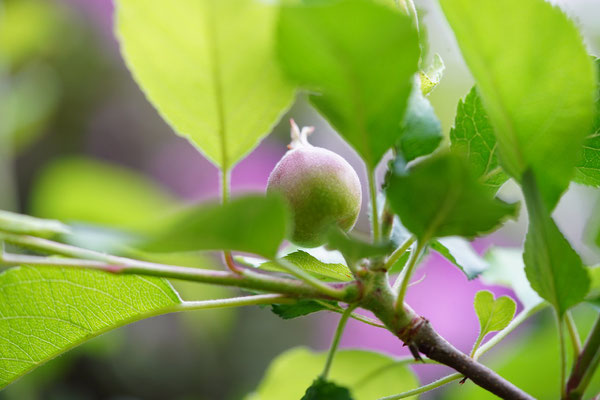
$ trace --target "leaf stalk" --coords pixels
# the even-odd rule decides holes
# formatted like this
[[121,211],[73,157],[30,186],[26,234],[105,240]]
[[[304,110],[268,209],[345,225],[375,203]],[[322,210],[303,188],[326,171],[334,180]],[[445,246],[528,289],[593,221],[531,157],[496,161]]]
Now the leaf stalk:
[[416,240],[415,236],[410,236],[405,242],[401,244],[399,248],[394,251],[386,261],[384,265],[384,269],[387,270],[391,269],[393,266],[404,254]]
[[371,208],[371,220],[372,228],[373,242],[376,243],[380,241],[381,236],[378,207],[377,200],[376,177],[375,168],[368,168],[368,179],[370,196]]
[[327,357],[325,365],[323,371],[320,376],[324,380],[326,380],[328,375],[336,352],[339,345],[340,340],[345,328],[349,318],[351,317],[353,311],[356,307],[356,305],[349,305],[343,313],[341,317],[335,332]]
[[398,313],[402,310],[406,294],[410,281],[418,260],[421,254],[424,249],[424,241],[417,241],[416,249],[412,253],[407,265],[401,278],[400,277],[397,279],[401,280],[400,286],[395,308]]

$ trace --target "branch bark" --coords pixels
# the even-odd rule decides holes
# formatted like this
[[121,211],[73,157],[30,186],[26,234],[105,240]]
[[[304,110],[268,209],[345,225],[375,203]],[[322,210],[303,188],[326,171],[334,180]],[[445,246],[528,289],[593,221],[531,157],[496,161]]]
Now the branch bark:
[[130,259],[96,252],[39,238],[0,233],[0,239],[21,246],[74,258],[63,258],[0,254],[0,265],[32,265],[85,268],[105,271],[114,273],[148,275],[238,287],[288,295],[292,297],[304,297],[322,299],[336,299],[372,311],[386,327],[407,345],[416,357],[421,353],[427,355],[430,359],[451,367],[483,388],[502,398],[512,400],[533,400],[534,398],[521,390],[498,374],[459,351],[439,335],[425,318],[418,315],[405,303],[396,310],[397,296],[389,285],[387,273],[383,271],[367,271],[359,276],[360,281],[342,284],[332,284],[333,293],[327,294],[320,290],[301,281],[262,274],[244,269],[241,274],[160,264]]
[[404,304],[404,309],[396,313],[395,306],[396,297],[391,289],[384,274],[372,274],[370,280],[363,282],[365,286],[365,296],[361,301],[361,305],[372,312],[383,322],[386,327],[415,352],[417,357],[419,352],[433,360],[437,361],[454,369],[462,374],[484,389],[504,399],[513,400],[535,400],[532,396],[526,393],[492,370],[461,352],[449,343],[434,330],[429,321],[415,313],[408,305]]
[[105,261],[81,259],[19,255],[7,254],[0,254],[0,266],[11,266],[24,265],[87,269],[98,270],[116,274],[128,274],[152,276],[243,288],[265,292],[283,294],[299,298],[311,298],[333,300],[340,300],[350,302],[357,298],[358,291],[352,282],[336,285],[331,287],[337,290],[337,295],[333,296],[333,292],[327,294],[298,280],[285,278],[243,269],[241,274],[222,271],[208,270],[147,262],[107,255],[101,256],[109,258]]
[[[517,387],[513,384],[502,377],[492,370],[461,352],[449,343],[436,332],[428,321],[422,317],[418,317],[408,331],[410,336],[406,338],[410,344],[415,346],[419,351],[434,360],[451,367],[470,379],[476,384],[496,395],[504,399],[525,400],[533,400],[534,398]],[[413,328],[417,332],[410,332]]]

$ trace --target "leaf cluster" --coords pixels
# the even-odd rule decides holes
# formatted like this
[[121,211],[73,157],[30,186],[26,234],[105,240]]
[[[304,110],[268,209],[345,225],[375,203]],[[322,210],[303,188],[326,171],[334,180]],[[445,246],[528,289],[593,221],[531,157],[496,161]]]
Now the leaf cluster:
[[[2,253],[1,264],[14,267],[0,274],[0,336],[12,339],[0,347],[0,388],[37,366],[92,337],[135,320],[172,311],[237,305],[270,304],[274,313],[286,320],[329,309],[374,324],[379,323],[351,313],[357,306],[369,307],[389,330],[391,321],[411,320],[403,300],[413,272],[428,250],[436,251],[472,279],[482,274],[484,281],[511,286],[527,311],[547,302],[554,310],[561,327],[571,309],[585,300],[596,301],[597,281],[553,220],[552,211],[571,181],[599,187],[600,61],[590,59],[574,24],[560,10],[541,0],[440,0],[442,8],[477,84],[458,105],[448,144],[428,95],[441,78],[443,64],[437,55],[428,69],[409,0],[402,9],[366,0],[325,1],[315,5],[275,5],[253,0],[182,0],[168,7],[158,0],[117,0],[117,32],[127,67],[163,118],[222,171],[223,202],[184,206],[147,181],[85,160],[71,160],[39,181],[40,203],[34,207],[42,217],[111,226],[131,234],[121,251],[133,259],[93,251],[77,241],[77,225],[0,212],[0,240],[50,256]],[[310,103],[359,154],[370,174],[372,239],[332,229],[324,248],[280,250],[291,229],[290,210],[282,198],[257,194],[228,198],[229,171],[265,137],[292,103],[296,92],[307,92]],[[304,392],[304,399],[369,399],[415,388],[416,380],[403,363],[369,352],[343,351],[334,355],[341,329],[327,363],[335,359],[331,377],[314,380],[325,357],[302,349],[286,353],[272,365],[257,392],[260,399],[298,398]],[[496,197],[500,187],[511,178],[522,188],[530,223],[523,250],[492,249],[485,258],[474,252],[469,241],[493,232],[519,213],[520,204],[510,204]],[[488,333],[508,330],[517,308],[514,300],[482,290],[473,302],[481,327],[472,357]],[[183,301],[164,277],[243,287],[255,295],[203,303]],[[103,216],[51,196],[58,185],[94,197],[100,181],[103,194],[113,193]],[[205,260],[205,251],[222,251],[229,272],[203,270],[194,262]],[[382,187],[377,187],[373,172],[387,153],[393,154]],[[196,257],[191,265],[168,265],[164,259],[182,253]],[[375,292],[382,304],[359,303]],[[127,212],[118,214],[118,201],[128,202]],[[128,201],[117,198],[123,190],[132,192]],[[401,272],[392,288],[389,272]],[[94,173],[98,180],[91,183],[85,175]],[[253,255],[232,257],[234,251]],[[299,382],[288,387],[279,382]]]

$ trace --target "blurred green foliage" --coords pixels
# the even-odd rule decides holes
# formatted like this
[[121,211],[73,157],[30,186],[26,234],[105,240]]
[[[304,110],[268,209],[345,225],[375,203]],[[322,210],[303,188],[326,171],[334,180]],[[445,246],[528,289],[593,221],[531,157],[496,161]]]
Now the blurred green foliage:
[[30,198],[30,213],[38,217],[56,219],[69,223],[76,222],[96,224],[101,226],[115,228],[136,233],[147,233],[163,218],[181,206],[181,202],[164,188],[144,175],[132,169],[83,157],[70,157],[56,160],[47,166],[37,178],[32,187]]
[[[328,380],[348,388],[355,400],[372,400],[388,395],[405,391],[417,387],[417,380],[406,364],[393,358],[374,352],[358,350],[341,350],[335,355]],[[322,370],[326,357],[326,353],[317,353],[305,348],[295,348],[284,353],[275,359],[267,371],[265,377],[254,394],[247,396],[245,400],[279,400],[300,398]]]

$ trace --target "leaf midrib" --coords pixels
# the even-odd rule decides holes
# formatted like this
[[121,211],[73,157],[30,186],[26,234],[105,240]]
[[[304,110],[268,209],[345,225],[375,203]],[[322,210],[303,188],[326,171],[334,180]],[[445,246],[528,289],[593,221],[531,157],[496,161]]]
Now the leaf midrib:
[[456,205],[464,186],[462,180],[459,180],[460,183],[455,185],[451,185],[448,191],[444,201],[442,205],[439,209],[440,210],[436,215],[421,239],[423,241],[428,241],[432,238],[434,234],[442,224],[449,214],[452,208]]
[[486,335],[492,331],[489,331],[490,324],[493,318],[494,314],[496,310],[496,306],[499,299],[496,299],[492,298],[491,309],[489,316],[487,320],[484,328],[482,328],[482,340],[485,335]]
[[[549,240],[547,226],[544,215],[542,215],[542,209],[545,209],[541,201],[534,174],[531,170],[524,175],[523,180],[524,195],[526,199],[527,208],[531,216],[530,229],[533,229],[532,235],[538,234],[540,237],[543,248],[541,254],[547,261],[540,267],[552,277],[549,280],[550,284],[552,303],[560,315],[561,311],[561,306],[559,302],[558,295],[556,288],[556,275],[554,269],[550,252],[548,246]],[[549,275],[542,273],[542,276]]]
[[218,133],[221,152],[221,168],[224,172],[229,170],[229,164],[227,150],[226,128],[224,98],[222,86],[222,78],[220,70],[220,58],[218,48],[218,42],[219,38],[216,23],[216,13],[214,1],[209,1],[204,3],[208,10],[208,16],[206,24],[207,36],[207,40],[210,54],[209,61],[211,65],[211,70],[217,114],[217,135]]

